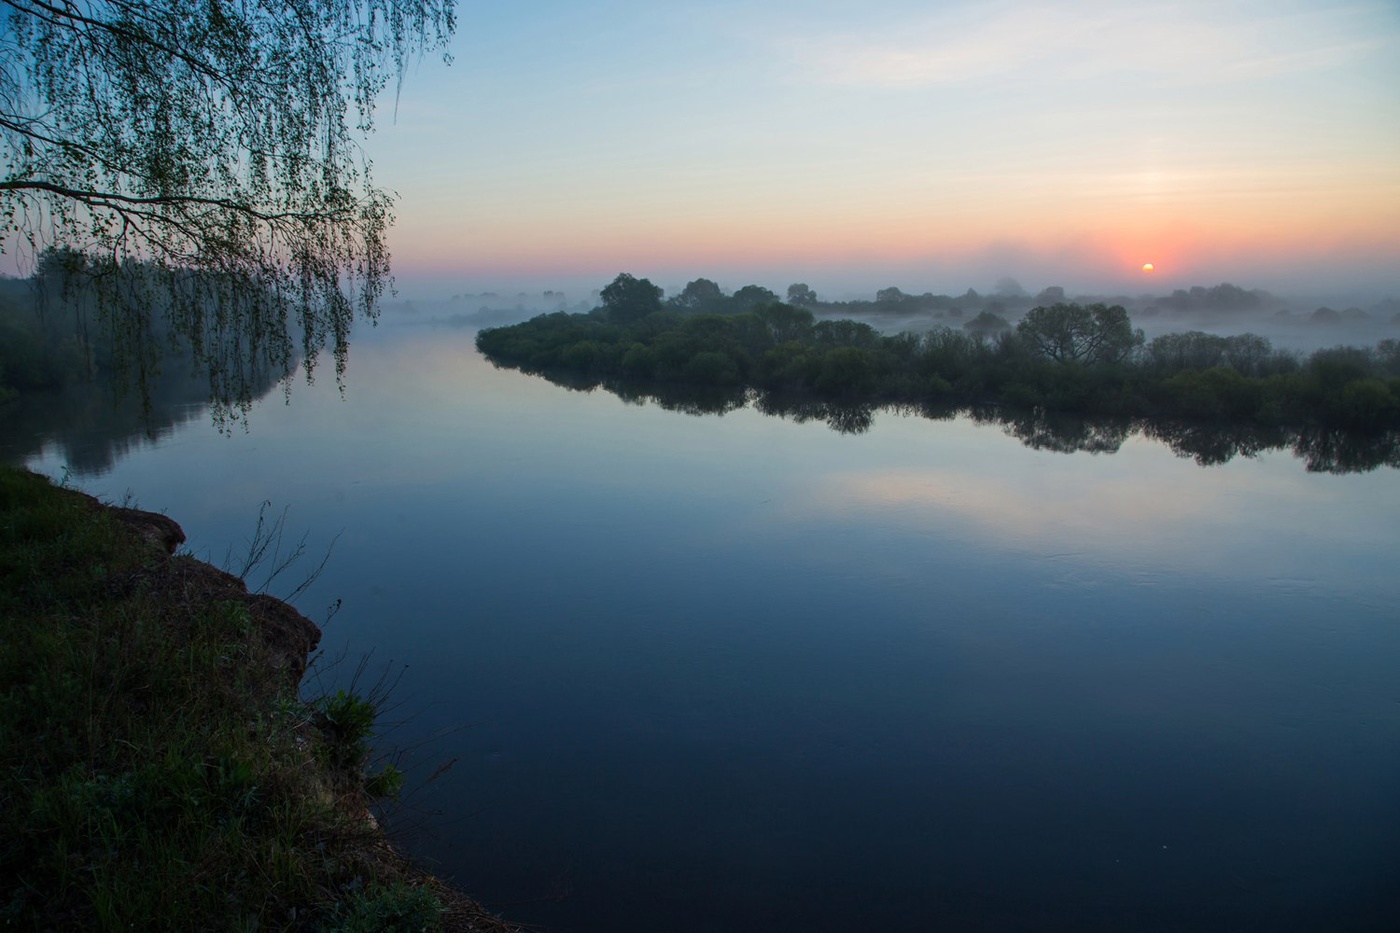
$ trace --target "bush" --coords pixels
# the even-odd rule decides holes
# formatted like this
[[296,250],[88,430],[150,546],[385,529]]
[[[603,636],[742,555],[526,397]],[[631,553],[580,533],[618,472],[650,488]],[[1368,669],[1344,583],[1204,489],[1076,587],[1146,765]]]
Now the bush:
[[1251,419],[1257,412],[1263,397],[1262,387],[1257,383],[1247,379],[1234,369],[1224,366],[1218,366],[1202,371],[1186,370],[1163,381],[1162,387],[1176,413],[1205,420],[1218,420],[1230,418]]
[[826,395],[848,397],[870,392],[874,388],[876,375],[873,354],[869,351],[847,346],[829,350],[821,356],[814,388]]
[[1386,382],[1374,377],[1350,382],[1329,401],[1328,412],[1332,421],[1352,429],[1375,430],[1394,422],[1400,415],[1400,401]]
[[736,385],[740,382],[738,365],[728,354],[714,351],[702,351],[691,358],[684,368],[687,381],[703,385],[726,386]]

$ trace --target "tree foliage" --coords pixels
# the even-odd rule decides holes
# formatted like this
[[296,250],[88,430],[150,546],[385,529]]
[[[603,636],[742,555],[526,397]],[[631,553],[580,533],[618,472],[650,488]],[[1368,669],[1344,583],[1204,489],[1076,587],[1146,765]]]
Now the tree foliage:
[[1124,361],[1144,340],[1142,332],[1134,330],[1126,310],[1120,305],[1108,306],[1100,303],[1087,306],[1071,303],[1058,303],[1048,307],[1039,306],[1031,310],[1017,325],[1017,332],[1037,353],[1058,363],[1075,363],[1091,365]]
[[1011,326],[1007,320],[998,314],[988,310],[984,310],[973,318],[963,324],[963,328],[971,334],[986,337],[995,335],[1010,330]]
[[224,404],[247,406],[235,368],[251,359],[289,374],[300,359],[309,377],[320,349],[330,346],[340,372],[344,365],[349,329],[357,311],[372,316],[390,275],[385,233],[392,220],[392,198],[375,185],[358,141],[373,128],[376,99],[422,53],[443,50],[455,27],[453,0],[212,0],[0,0],[5,20],[0,36],[0,244],[30,264],[54,246],[71,251],[70,278],[96,287],[99,309],[110,325],[139,333],[164,314],[211,374],[211,391]]
[[689,313],[712,313],[722,309],[726,301],[726,297],[718,284],[706,278],[699,278],[688,283],[681,292],[668,301],[668,305],[676,310]]
[[801,307],[817,304],[818,297],[815,291],[805,283],[792,283],[787,290],[787,303],[793,305]]
[[760,307],[779,301],[777,294],[765,287],[751,284],[739,288],[730,299],[730,306],[732,313],[744,313],[752,311]]
[[[1332,348],[1307,357],[1274,349],[1267,339],[1249,333],[1225,338],[1196,332],[1159,337],[1141,351],[1142,336],[1120,307],[1061,305],[1038,309],[1015,329],[939,328],[920,334],[885,335],[863,322],[841,319],[816,320],[809,310],[774,301],[747,311],[730,304],[730,313],[619,315],[606,299],[637,293],[656,298],[654,285],[621,275],[605,294],[605,306],[585,315],[549,314],[518,325],[480,331],[476,345],[495,363],[541,373],[575,389],[603,385],[625,397],[664,397],[681,408],[692,398],[697,410],[724,411],[752,402],[759,407],[834,412],[830,407],[895,405],[942,411],[953,405],[1028,413],[1022,437],[1041,436],[1043,416],[1170,420],[1248,428],[1240,437],[1281,428],[1395,435],[1400,431],[1400,341],[1385,341],[1373,348]],[[1106,449],[1116,430],[1095,439],[1070,439],[1077,449]],[[1371,445],[1367,463],[1389,462],[1395,444]],[[1160,427],[1190,448],[1193,430]]]
[[607,286],[602,289],[600,294],[605,312],[613,323],[630,324],[662,309],[663,290],[648,279],[638,279],[628,273],[621,273]]

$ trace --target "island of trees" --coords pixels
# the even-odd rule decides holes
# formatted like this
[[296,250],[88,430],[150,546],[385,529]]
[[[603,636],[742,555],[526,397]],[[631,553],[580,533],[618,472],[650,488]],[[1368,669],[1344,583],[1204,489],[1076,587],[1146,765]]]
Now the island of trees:
[[960,328],[939,328],[920,334],[883,335],[869,324],[849,319],[817,320],[811,311],[754,285],[725,297],[711,281],[698,280],[669,302],[650,281],[624,273],[601,291],[602,304],[587,314],[550,313],[513,326],[482,330],[476,344],[495,363],[539,373],[568,374],[576,385],[622,382],[679,385],[835,401],[910,404],[996,405],[1056,412],[1177,418],[1268,425],[1324,425],[1360,431],[1382,431],[1400,427],[1400,342],[1389,338],[1370,348],[1338,347],[1303,355],[1274,348],[1268,339],[1251,333],[1225,337],[1199,331],[1165,334],[1148,342],[1121,305],[1060,302],[1032,307],[1014,326],[986,310]]
[[[1330,446],[1338,435],[1373,452],[1359,461],[1361,468],[1392,462],[1400,419],[1400,342],[1389,338],[1372,347],[1333,347],[1306,355],[1274,348],[1268,338],[1248,333],[1228,337],[1196,330],[1145,338],[1122,305],[1058,300],[1027,309],[1014,325],[993,310],[922,333],[884,334],[868,323],[849,319],[817,319],[807,286],[794,285],[785,302],[770,290],[750,285],[728,296],[711,280],[698,279],[669,301],[649,280],[622,273],[600,293],[601,304],[588,313],[554,313],[478,333],[477,346],[496,365],[517,368],[577,389],[605,388],[627,398],[651,397],[674,407],[719,412],[750,404],[770,413],[823,418],[840,430],[861,430],[878,406],[904,407],[939,418],[959,409],[1010,424],[1014,434],[1052,446],[1096,450],[1095,437],[1131,425],[1186,444],[1188,452],[1207,463],[1285,443]],[[1091,418],[1097,427],[1061,430],[1058,444],[1047,424]],[[1200,436],[1229,437],[1224,456]],[[1320,468],[1336,468],[1336,456],[1323,455]]]

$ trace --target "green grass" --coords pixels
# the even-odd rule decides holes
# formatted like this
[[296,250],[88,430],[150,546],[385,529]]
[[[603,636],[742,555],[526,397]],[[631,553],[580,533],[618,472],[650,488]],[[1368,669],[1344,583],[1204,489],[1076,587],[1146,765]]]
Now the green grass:
[[348,693],[306,706],[269,660],[255,621],[243,601],[190,585],[192,558],[162,556],[85,497],[25,472],[0,470],[0,923],[18,929],[271,930],[433,930],[441,920],[441,905],[363,819],[369,793],[396,789],[398,772],[364,773],[374,706]]

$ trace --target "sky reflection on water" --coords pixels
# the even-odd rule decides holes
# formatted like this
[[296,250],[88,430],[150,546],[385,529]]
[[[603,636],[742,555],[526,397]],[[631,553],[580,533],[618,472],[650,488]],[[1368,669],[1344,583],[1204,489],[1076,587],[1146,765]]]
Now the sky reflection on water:
[[184,525],[195,552],[217,559],[250,532],[260,500],[291,506],[290,526],[308,529],[313,554],[340,533],[328,570],[301,603],[310,616],[338,597],[345,606],[325,630],[328,655],[353,659],[325,678],[345,678],[362,651],[394,670],[407,663],[398,739],[418,780],[455,756],[453,769],[411,796],[398,824],[420,853],[510,916],[560,929],[1018,929],[1384,929],[1400,907],[1400,689],[1395,556],[1400,517],[1400,473],[1313,475],[1286,453],[1204,469],[1141,437],[1099,456],[1032,451],[993,426],[881,414],[861,437],[745,412],[694,418],[489,367],[463,331],[385,328],[357,342],[343,400],[329,381],[259,405],[249,433],[223,437],[194,422],[82,483],[90,490],[167,511]]

